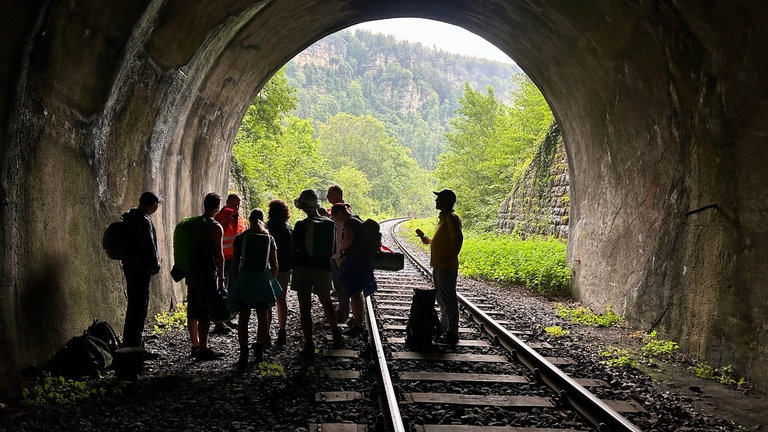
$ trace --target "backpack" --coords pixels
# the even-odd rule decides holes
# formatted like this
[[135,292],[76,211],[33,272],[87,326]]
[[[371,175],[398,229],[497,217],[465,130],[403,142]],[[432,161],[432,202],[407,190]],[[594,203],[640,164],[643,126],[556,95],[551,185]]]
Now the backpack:
[[243,239],[241,249],[241,259],[239,265],[239,269],[254,273],[259,273],[269,268],[269,259],[270,243],[269,236],[265,234],[247,233]]
[[434,308],[436,295],[436,290],[432,289],[428,290],[424,290],[416,289],[413,294],[408,322],[406,326],[406,337],[405,346],[414,351],[419,352],[428,351],[432,349],[434,339],[438,334],[440,326],[439,318]]
[[115,351],[120,347],[120,343],[119,339],[111,325],[107,322],[103,320],[94,319],[92,324],[88,327],[85,333],[86,334],[100,339],[107,347],[110,354],[114,355]]
[[104,370],[112,365],[112,357],[106,344],[96,337],[84,333],[83,335],[71,338],[57,354],[52,361],[52,371],[58,375],[73,379],[89,376],[94,377],[99,376]]
[[380,226],[378,222],[370,218],[369,218],[362,222],[362,225],[368,237],[368,240],[372,249],[378,249],[381,245],[382,235],[380,231]]
[[128,226],[126,222],[122,220],[111,223],[103,233],[102,244],[104,250],[105,250],[109,258],[115,260],[124,260],[127,256],[127,236]]
[[197,255],[201,237],[200,234],[204,225],[205,218],[202,216],[194,216],[182,220],[174,227],[173,240],[174,269],[188,274],[196,265]]
[[306,231],[304,240],[306,253],[313,259],[323,259],[330,258],[334,251],[335,235],[335,223],[330,219],[326,217],[313,217],[305,219],[305,223]]

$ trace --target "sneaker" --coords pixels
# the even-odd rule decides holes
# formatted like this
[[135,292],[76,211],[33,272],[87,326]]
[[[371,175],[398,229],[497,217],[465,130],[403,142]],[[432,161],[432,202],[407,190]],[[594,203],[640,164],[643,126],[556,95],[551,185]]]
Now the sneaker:
[[230,334],[232,330],[221,323],[216,323],[212,332],[210,333],[213,335],[225,335]]
[[361,335],[363,331],[363,327],[358,325],[352,325],[349,329],[345,330],[342,334],[345,336],[354,337]]
[[438,343],[444,344],[455,345],[458,343],[459,339],[458,334],[444,333],[443,335],[438,338]]
[[277,346],[281,346],[286,344],[287,340],[287,334],[285,329],[282,329],[278,331],[277,338],[275,343]]
[[261,363],[263,360],[263,351],[265,347],[265,344],[254,343],[250,346],[254,353],[254,358],[256,363]]
[[349,318],[346,323],[346,326],[350,327],[354,327],[356,324],[354,318]]
[[204,361],[215,360],[220,358],[224,356],[224,354],[220,352],[216,352],[209,348],[201,349],[200,350],[197,355],[196,359],[200,361]]
[[191,352],[190,356],[194,358],[197,358],[199,355],[200,351],[201,351],[199,346],[195,346],[191,347]]
[[150,351],[144,350],[143,357],[145,361],[149,361],[158,359],[161,355],[159,353]]
[[335,329],[332,333],[332,348],[334,349],[338,349],[342,347],[343,346],[344,338],[342,333],[339,329]]

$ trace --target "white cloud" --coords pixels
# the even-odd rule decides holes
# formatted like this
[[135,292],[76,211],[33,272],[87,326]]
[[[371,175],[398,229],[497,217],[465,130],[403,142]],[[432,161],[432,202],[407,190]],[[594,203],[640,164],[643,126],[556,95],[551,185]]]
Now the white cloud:
[[489,59],[506,63],[515,63],[506,54],[481,37],[460,27],[436,21],[413,18],[399,18],[367,22],[350,27],[349,30],[363,29],[375,33],[381,33],[394,36],[397,40],[406,40],[414,42],[418,42],[427,47],[434,47],[449,52],[470,56]]

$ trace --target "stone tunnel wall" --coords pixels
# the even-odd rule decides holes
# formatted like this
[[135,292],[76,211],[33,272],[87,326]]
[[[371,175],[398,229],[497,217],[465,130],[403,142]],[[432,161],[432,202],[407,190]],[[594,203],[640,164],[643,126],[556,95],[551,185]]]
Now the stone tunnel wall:
[[539,147],[535,156],[521,179],[500,207],[496,231],[508,234],[514,232],[524,237],[530,235],[544,235],[567,240],[569,219],[570,197],[567,158],[562,138],[557,125],[553,124]]
[[[134,204],[142,190],[154,189],[167,199],[155,219],[165,271],[171,265],[171,233],[177,220],[198,213],[204,192],[226,192],[229,154],[236,128],[256,91],[283,64],[315,40],[360,21],[402,16],[424,17],[457,24],[489,40],[511,56],[542,90],[561,128],[569,166],[570,199],[568,258],[573,267],[573,293],[585,304],[597,310],[609,305],[639,327],[660,329],[686,350],[718,365],[731,363],[739,374],[768,389],[768,300],[763,292],[768,273],[767,187],[768,77],[768,11],[760,1],[683,2],[591,0],[577,2],[436,0],[222,0],[211,2],[180,0],[140,0],[127,2],[15,0],[0,5],[0,129],[2,173],[0,199],[0,391],[18,391],[22,370],[43,364],[70,336],[80,333],[93,317],[106,318],[121,328],[124,303],[119,265],[106,259],[99,245],[103,228]],[[153,280],[150,314],[183,300],[184,289],[163,272]]]

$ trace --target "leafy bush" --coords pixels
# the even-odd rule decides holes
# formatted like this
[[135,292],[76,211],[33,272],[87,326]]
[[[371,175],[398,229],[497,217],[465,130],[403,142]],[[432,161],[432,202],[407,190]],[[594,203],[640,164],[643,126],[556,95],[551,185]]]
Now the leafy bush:
[[90,382],[74,380],[58,376],[52,376],[49,372],[45,372],[30,385],[22,388],[22,395],[23,403],[30,406],[42,406],[47,404],[64,405],[70,405],[89,398],[120,394],[125,386],[125,382],[117,381],[108,382],[100,381]]
[[637,368],[637,363],[626,349],[614,347],[608,347],[600,353],[600,356],[606,359],[599,362],[613,368]]
[[625,323],[624,318],[611,312],[610,306],[606,306],[606,312],[602,314],[593,313],[589,308],[583,307],[569,308],[562,305],[558,305],[555,307],[558,317],[573,322],[600,327],[604,327],[619,326]]
[[559,326],[549,326],[544,329],[546,333],[550,336],[557,338],[566,336],[570,334],[570,330],[566,330]]
[[657,333],[655,330],[644,336],[643,341],[646,344],[642,347],[642,351],[647,354],[654,357],[671,357],[673,353],[679,349],[679,346],[676,342],[659,339],[657,339]]
[[736,378],[732,365],[728,365],[716,368],[704,360],[696,363],[691,369],[694,371],[697,377],[716,381],[721,384],[745,390],[751,387],[747,380],[743,377]]
[[176,305],[172,311],[164,311],[156,315],[154,319],[154,325],[153,334],[159,335],[171,330],[182,330],[186,329],[187,323],[187,311],[186,302],[184,302]]

